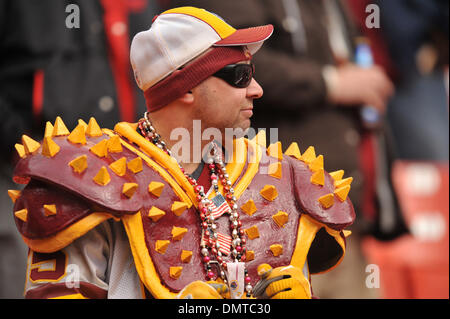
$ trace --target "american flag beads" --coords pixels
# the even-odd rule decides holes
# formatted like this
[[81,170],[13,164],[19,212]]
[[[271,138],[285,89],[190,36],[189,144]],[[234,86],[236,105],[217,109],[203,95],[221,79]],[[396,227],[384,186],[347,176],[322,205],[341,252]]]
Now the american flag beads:
[[[244,266],[244,281],[247,297],[250,297],[252,289],[250,277],[244,263],[245,259],[246,243],[245,234],[240,220],[233,188],[224,164],[222,160],[222,153],[216,143],[212,142],[210,155],[207,162],[210,173],[211,182],[216,194],[215,198],[210,199],[206,196],[203,186],[199,185],[196,180],[189,175],[177,161],[178,165],[188,181],[192,186],[196,194],[196,198],[198,202],[198,209],[201,221],[202,234],[201,241],[201,249],[202,259],[206,269],[206,276],[207,280],[216,280],[215,275],[212,269],[212,264],[218,264],[221,278],[227,285],[227,269],[229,262],[224,261],[223,256],[231,255],[233,262]],[[148,112],[145,112],[144,118],[140,119],[138,125],[142,135],[149,141],[172,157],[172,154],[153,126],[148,116]],[[218,232],[215,220],[225,214],[229,214],[231,236],[224,234]],[[224,197],[219,191],[219,182],[223,185]]]
[[[201,251],[207,271],[207,280],[214,280],[214,274],[211,270],[211,262],[210,253],[215,257],[215,261],[219,264],[220,272],[220,277],[227,283],[227,262],[224,261],[223,256],[231,255],[234,262],[243,262],[245,259],[245,245],[244,230],[241,228],[242,224],[239,218],[238,207],[236,203],[236,198],[223,162],[222,157],[216,144],[214,144],[212,157],[208,159],[208,167],[210,171],[211,181],[217,195],[210,200],[204,194],[202,187],[193,187],[202,199],[199,204],[200,216],[202,223],[203,233],[202,231]],[[218,232],[214,221],[224,214],[229,214],[231,236]],[[247,294],[249,295],[252,289],[249,276],[245,268],[245,281]],[[225,197],[219,192],[218,184],[219,180],[223,186]]]
[[223,215],[225,213],[231,213],[232,211],[230,207],[225,199],[222,194],[221,195],[220,193],[210,200],[212,201],[211,205],[212,211],[211,210],[211,215],[216,219]]

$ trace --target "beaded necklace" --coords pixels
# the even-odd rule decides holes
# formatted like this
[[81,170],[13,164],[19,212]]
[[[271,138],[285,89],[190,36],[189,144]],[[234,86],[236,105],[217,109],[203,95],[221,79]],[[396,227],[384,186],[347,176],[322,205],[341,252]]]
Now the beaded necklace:
[[[197,180],[187,173],[177,160],[178,166],[194,189],[198,203],[198,210],[201,222],[202,236],[200,247],[203,262],[205,266],[207,280],[216,280],[215,275],[212,269],[212,264],[217,264],[219,268],[219,274],[225,284],[229,284],[227,278],[227,262],[225,262],[223,256],[230,253],[234,262],[245,262],[246,241],[239,216],[234,190],[231,184],[225,165],[222,160],[222,152],[215,142],[212,142],[210,152],[207,161],[212,186],[218,195],[212,201],[206,196],[203,186],[197,184]],[[144,112],[144,117],[138,121],[138,126],[143,136],[149,141],[168,154],[173,157],[171,152],[161,137],[156,131],[148,117],[148,112]],[[229,236],[225,236],[217,232],[217,226],[215,222],[223,213],[229,214],[230,228],[232,237],[228,240]],[[251,279],[246,268],[244,268],[244,275],[245,289],[249,298],[252,290]],[[222,185],[225,193],[225,199],[219,192],[219,180]],[[217,202],[222,203],[219,208]]]

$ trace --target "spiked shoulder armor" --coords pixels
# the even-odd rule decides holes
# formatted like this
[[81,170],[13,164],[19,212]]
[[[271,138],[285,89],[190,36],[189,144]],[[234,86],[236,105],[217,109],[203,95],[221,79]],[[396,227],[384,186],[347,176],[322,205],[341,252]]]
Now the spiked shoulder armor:
[[142,207],[142,202],[151,203],[159,198],[167,182],[138,155],[138,151],[112,131],[106,129],[102,130],[92,117],[88,125],[81,120],[76,128],[70,133],[62,121],[58,116],[54,125],[47,123],[44,138],[40,143],[24,135],[21,144],[15,145],[21,157],[15,168],[13,180],[17,183],[26,185],[22,191],[9,191],[14,203],[14,214],[16,224],[26,243],[34,250],[41,252],[51,252],[62,248],[102,222],[111,218],[118,219],[138,212]]

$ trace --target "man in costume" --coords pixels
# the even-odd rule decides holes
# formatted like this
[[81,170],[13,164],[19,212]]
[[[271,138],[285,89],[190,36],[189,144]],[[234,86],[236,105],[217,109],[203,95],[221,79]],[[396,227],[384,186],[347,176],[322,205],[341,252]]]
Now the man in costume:
[[[330,270],[340,263],[345,253],[345,228],[353,223],[355,216],[352,204],[347,197],[352,179],[343,177],[343,171],[325,173],[323,155],[316,156],[312,145],[302,153],[295,142],[284,151],[279,141],[266,147],[262,132],[251,139],[235,138],[228,146],[226,142],[226,128],[244,131],[249,127],[254,100],[262,96],[263,91],[253,77],[254,69],[250,59],[273,32],[272,25],[236,30],[216,15],[198,8],[182,7],[166,11],[155,18],[150,29],[136,35],[131,46],[131,61],[138,86],[143,90],[149,110],[138,123],[118,123],[113,130],[101,129],[93,117],[87,122],[82,121],[70,132],[60,118],[46,126],[43,141],[38,142],[24,135],[16,148],[21,158],[14,171],[14,182],[27,185],[22,191],[12,190],[8,192],[15,203],[14,214],[17,227],[30,248],[25,296],[35,298],[312,298],[310,275]],[[200,163],[175,153],[173,135],[176,128],[195,136],[195,120],[199,120],[204,130],[215,129],[214,139],[202,141],[199,149],[191,140],[186,147],[203,159]]]

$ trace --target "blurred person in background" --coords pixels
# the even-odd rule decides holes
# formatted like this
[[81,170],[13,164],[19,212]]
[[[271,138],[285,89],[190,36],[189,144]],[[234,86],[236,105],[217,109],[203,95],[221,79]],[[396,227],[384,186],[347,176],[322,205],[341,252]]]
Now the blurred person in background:
[[[322,276],[316,284],[316,295],[323,298],[370,298],[379,296],[376,290],[368,290],[365,284],[365,271],[366,263],[358,248],[358,234],[372,234],[383,240],[395,238],[406,231],[390,179],[390,166],[392,155],[390,134],[383,119],[387,109],[388,101],[394,92],[393,84],[383,69],[378,66],[361,66],[356,64],[355,54],[360,34],[353,22],[346,1],[326,0],[319,1],[297,0],[272,1],[268,0],[230,0],[226,1],[186,0],[171,0],[169,6],[189,5],[202,7],[229,18],[231,24],[242,27],[267,23],[273,24],[275,28],[274,37],[254,60],[258,64],[257,77],[263,86],[270,88],[262,98],[255,102],[254,128],[277,128],[280,141],[286,146],[297,139],[302,152],[314,144],[316,155],[323,154],[327,170],[332,171],[344,169],[344,177],[353,177],[351,198],[358,216],[350,243],[357,246],[332,276]],[[363,123],[361,112],[363,105],[371,105],[380,119],[375,123]],[[388,226],[384,227],[376,216],[382,210],[388,217]],[[339,294],[334,293],[337,284],[340,288]]]
[[[392,171],[392,178],[404,217],[410,233],[386,242],[382,242],[370,237],[363,242],[364,251],[370,261],[378,265],[380,273],[382,298],[448,298],[449,280],[449,196],[449,137],[448,76],[449,2],[440,0],[426,0],[369,1],[351,0],[357,22],[372,44],[375,61],[389,73],[396,87],[396,92],[390,101],[386,116],[393,133],[396,152],[396,156]],[[379,12],[379,28],[365,28],[365,7],[371,3],[376,4]]]
[[150,26],[153,17],[160,10],[158,1],[148,0],[86,0],[60,1],[0,0],[0,116],[3,120],[0,137],[1,156],[0,201],[2,213],[0,217],[0,249],[2,256],[0,266],[0,298],[21,298],[23,291],[18,282],[24,282],[25,269],[17,266],[26,264],[26,247],[15,230],[15,226],[10,214],[13,205],[6,191],[15,187],[11,180],[13,163],[17,160],[14,145],[21,142],[21,133],[31,137],[40,136],[47,120],[53,123],[59,114],[71,128],[76,126],[75,120],[81,118],[87,122],[93,116],[106,127],[110,128],[119,121],[135,121],[146,108],[144,100],[135,83],[129,61],[130,40],[137,32]]
[[390,102],[387,117],[390,122],[396,142],[399,159],[449,161],[449,135],[448,92],[445,87],[446,79],[448,84],[449,38],[449,2],[440,0],[426,1],[422,0],[380,1],[375,1],[380,6],[382,27],[380,31],[387,44],[388,51],[394,63],[394,80],[397,88],[396,93]]

